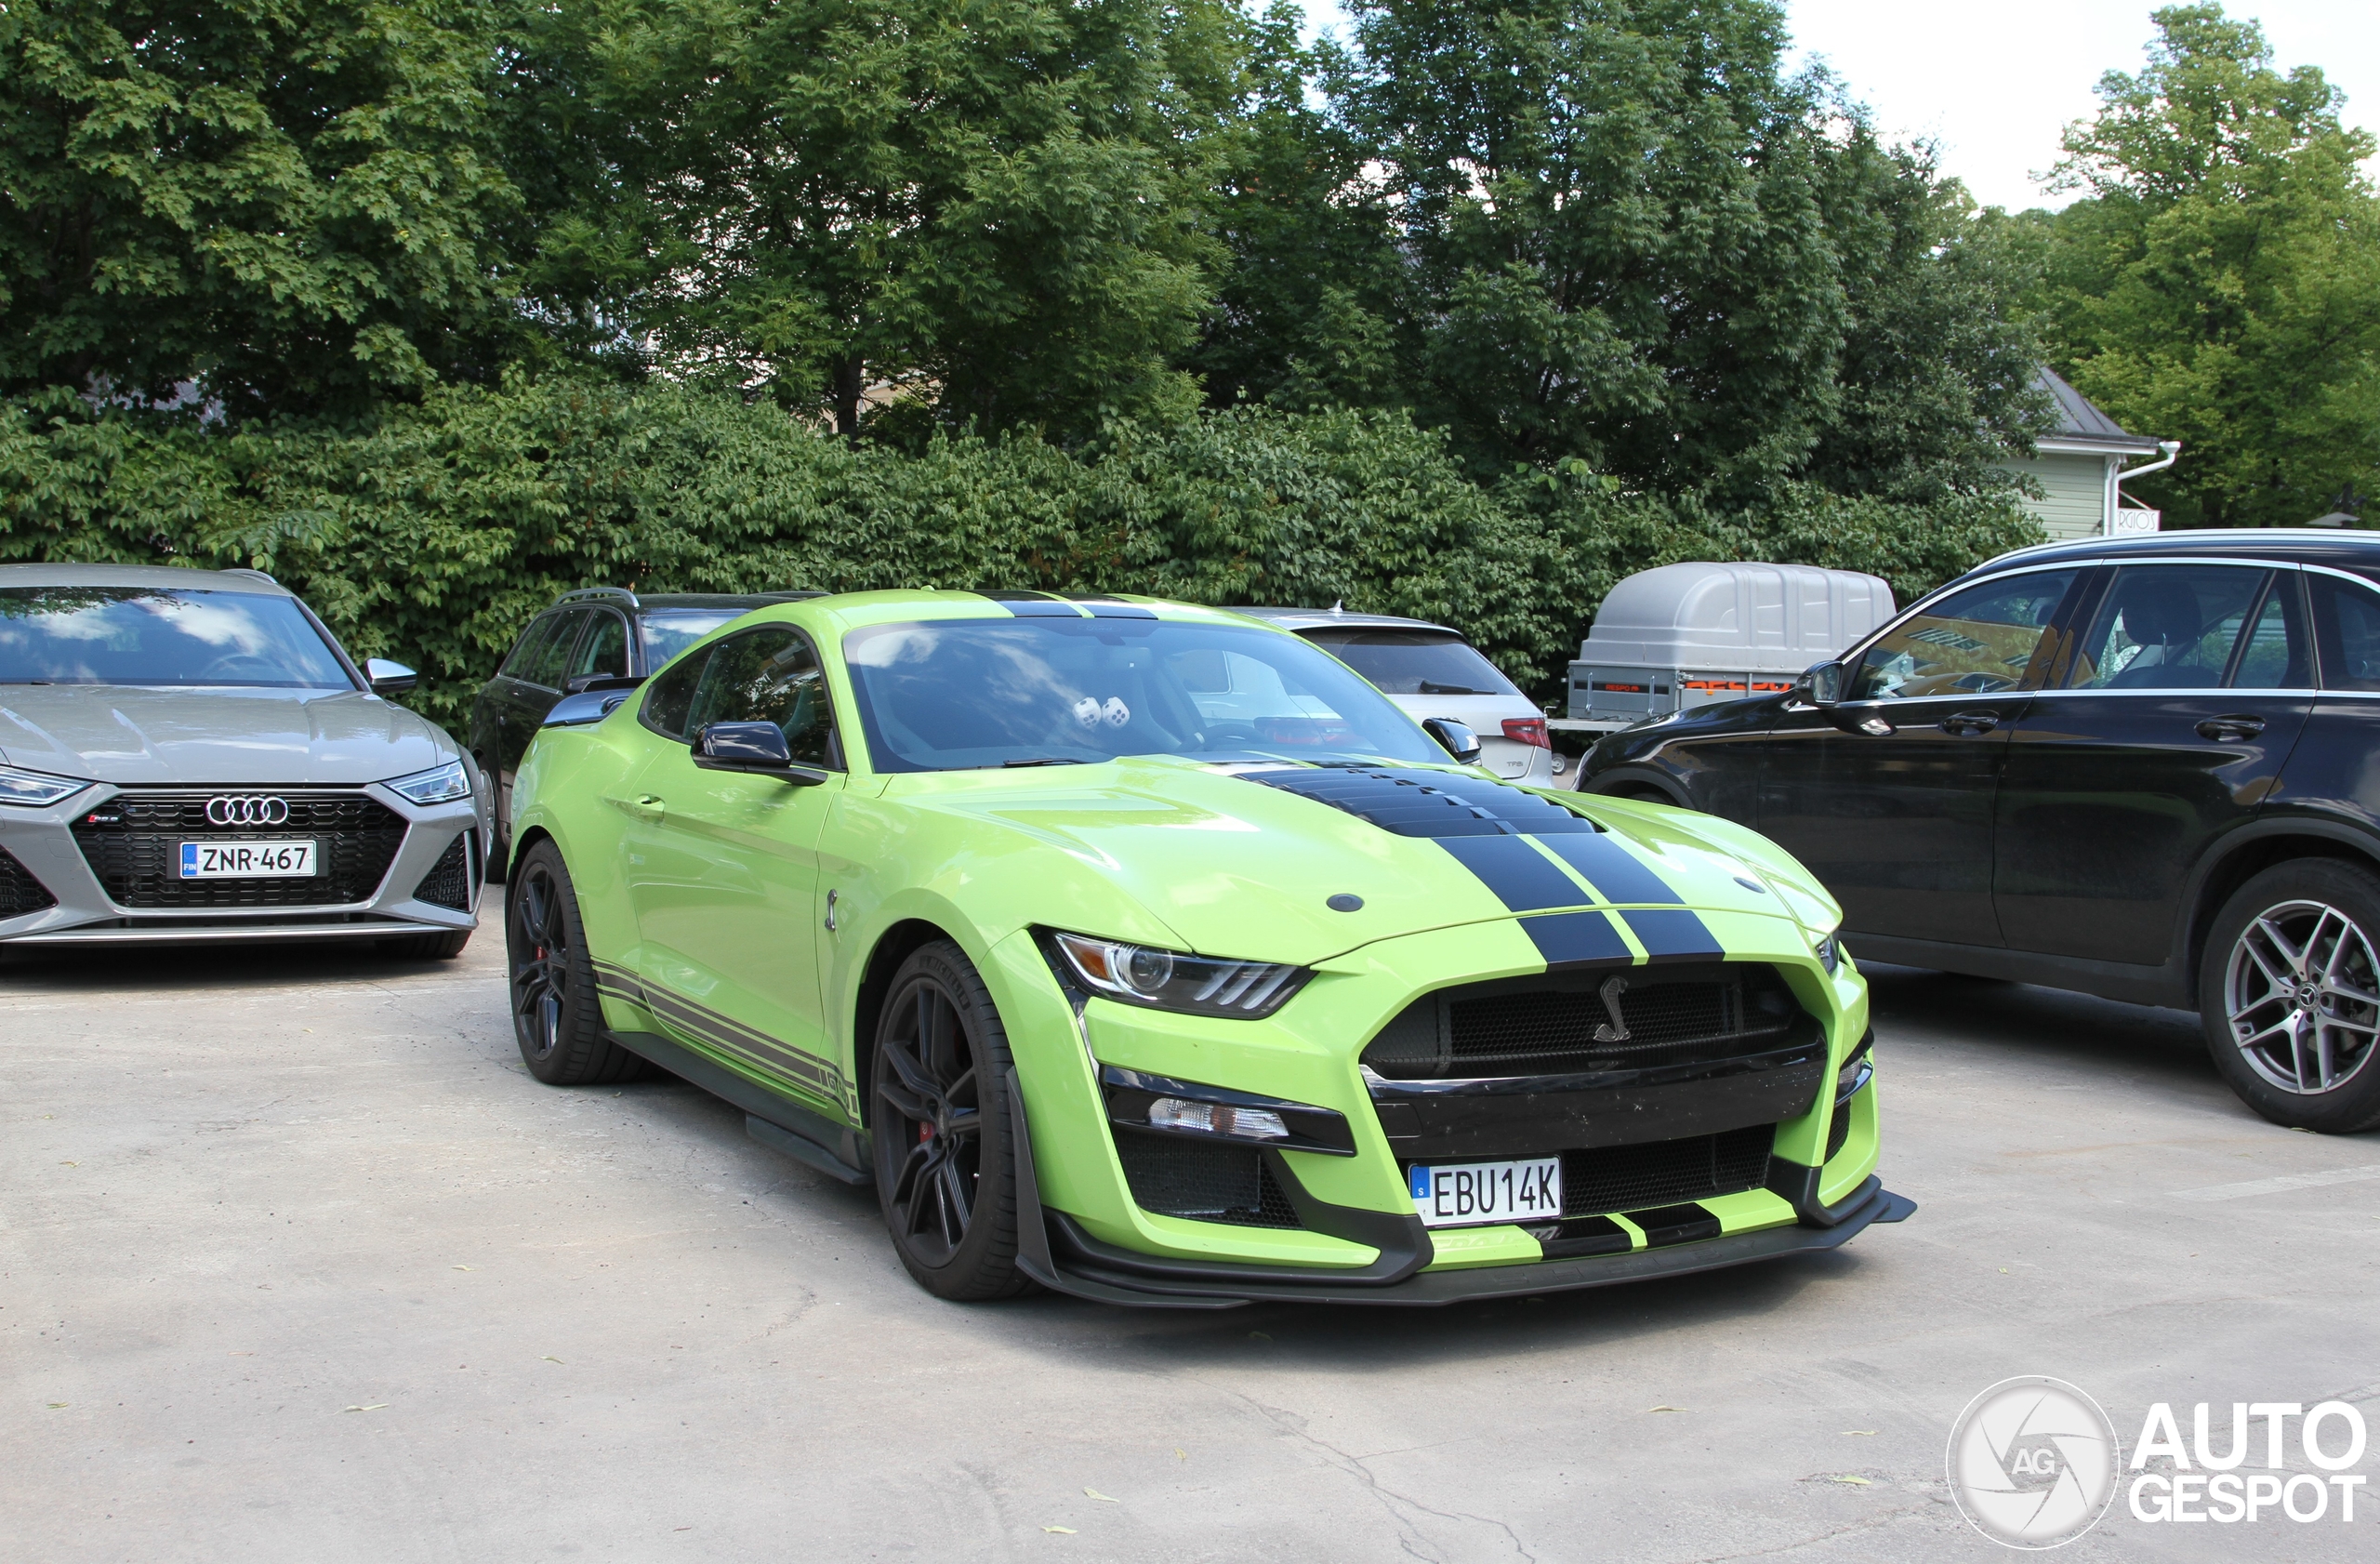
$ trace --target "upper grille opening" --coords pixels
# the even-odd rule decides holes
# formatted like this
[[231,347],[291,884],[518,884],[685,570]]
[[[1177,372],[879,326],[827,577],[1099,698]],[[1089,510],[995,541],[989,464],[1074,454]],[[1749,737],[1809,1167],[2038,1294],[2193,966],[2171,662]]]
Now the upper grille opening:
[[1487,1078],[1637,1068],[1721,1059],[1783,1046],[1805,1012],[1773,967],[1758,963],[1698,963],[1649,968],[1619,968],[1470,986],[1423,997],[1394,1019],[1365,1050],[1362,1061],[1381,1077],[1397,1080]]

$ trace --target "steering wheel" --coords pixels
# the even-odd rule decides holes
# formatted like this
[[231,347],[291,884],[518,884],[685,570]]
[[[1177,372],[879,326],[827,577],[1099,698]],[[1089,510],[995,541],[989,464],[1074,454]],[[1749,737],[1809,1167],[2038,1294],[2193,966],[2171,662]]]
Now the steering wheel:
[[1247,722],[1229,721],[1208,723],[1204,731],[1205,748],[1223,748],[1234,745],[1258,745],[1263,742],[1263,736],[1254,724]]

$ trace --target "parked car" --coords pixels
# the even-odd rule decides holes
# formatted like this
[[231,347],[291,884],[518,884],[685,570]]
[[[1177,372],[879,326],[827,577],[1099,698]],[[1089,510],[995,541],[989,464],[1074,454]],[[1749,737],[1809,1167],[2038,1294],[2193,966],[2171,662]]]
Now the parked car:
[[1480,762],[1502,778],[1533,786],[1553,786],[1555,764],[1544,713],[1456,630],[1423,621],[1387,616],[1270,607],[1239,607],[1232,610],[1295,633],[1330,651],[1415,718],[1441,717],[1464,723],[1479,737]]
[[1844,905],[1846,932],[1867,958],[2200,1010],[2213,1059],[2242,1099],[2276,1123],[2340,1133],[2380,1126],[2380,540],[2362,534],[2280,529],[2102,537],[2034,548],[1995,560],[1931,594],[1839,659],[1810,669],[1790,693],[1688,712],[1604,738],[1587,759],[1583,787],[1699,809],[1755,827],[1815,872]]
[[53,946],[246,940],[369,940],[403,954],[452,958],[468,943],[486,862],[484,791],[470,760],[443,730],[389,700],[415,686],[412,670],[375,658],[360,669],[301,601],[259,572],[123,566],[0,565],[0,943]]
[[873,1182],[899,1258],[922,1286],[951,1300],[1004,1296],[1038,1283],[1110,1302],[1205,1307],[1261,1298],[1428,1303],[1589,1286],[1827,1247],[1911,1208],[1879,1185],[1863,979],[1832,948],[1833,905],[1801,869],[1749,831],[1629,803],[1508,787],[1465,766],[1368,683],[1299,638],[1211,608],[923,590],[855,594],[769,608],[686,652],[635,692],[588,691],[557,705],[522,766],[507,930],[517,1038],[529,1070],[549,1084],[618,1081],[652,1060],[744,1109],[756,1137],[852,1184]]
[[510,790],[522,755],[554,704],[565,696],[593,687],[628,688],[697,640],[753,609],[822,594],[794,590],[747,594],[639,594],[624,588],[596,587],[565,593],[524,628],[494,677],[483,684],[475,698],[467,734],[469,749],[492,784],[497,872],[509,858]]

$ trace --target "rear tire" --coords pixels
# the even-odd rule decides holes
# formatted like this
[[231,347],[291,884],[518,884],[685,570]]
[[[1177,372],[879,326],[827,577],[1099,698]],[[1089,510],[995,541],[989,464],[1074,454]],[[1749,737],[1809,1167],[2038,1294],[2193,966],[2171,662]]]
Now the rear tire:
[[450,960],[460,955],[469,944],[473,931],[466,929],[439,932],[377,941],[377,948],[384,955],[407,960]]
[[980,1301],[1021,1295],[1036,1288],[1016,1264],[1019,1217],[1008,1080],[1012,1062],[1003,1027],[987,989],[959,945],[943,939],[918,948],[897,970],[879,1018],[873,1064],[870,1120],[879,1206],[902,1264],[923,1288],[947,1301]]
[[554,1085],[611,1084],[633,1080],[643,1069],[641,1057],[610,1041],[604,1032],[594,972],[572,883],[561,853],[550,841],[540,841],[526,855],[506,895],[509,987],[517,1041],[525,1065],[538,1080]]
[[2215,1067],[2243,1101],[2273,1123],[2328,1133],[2351,1133],[2380,1126],[2380,876],[2343,861],[2316,858],[2287,861],[2256,874],[2230,897],[2214,921],[2200,963],[2200,1004],[2204,1032]]

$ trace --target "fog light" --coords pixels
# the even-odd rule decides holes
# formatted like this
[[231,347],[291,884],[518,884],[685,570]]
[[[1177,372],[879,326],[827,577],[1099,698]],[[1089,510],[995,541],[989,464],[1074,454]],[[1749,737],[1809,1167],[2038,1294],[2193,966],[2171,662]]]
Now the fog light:
[[1162,1097],[1152,1102],[1146,1117],[1151,1127],[1254,1139],[1286,1139],[1290,1134],[1280,1114],[1271,1110]]

